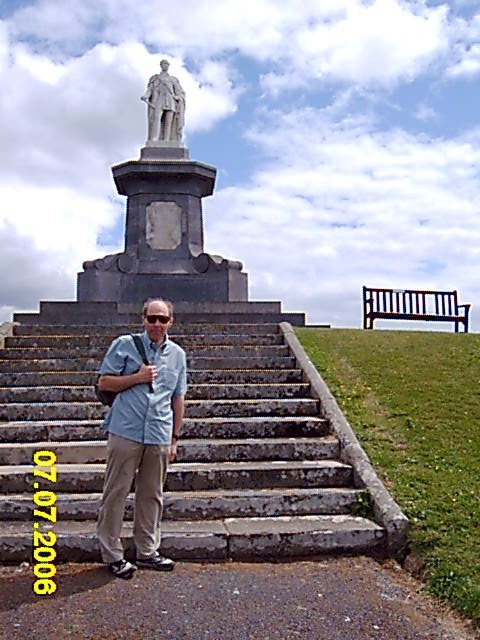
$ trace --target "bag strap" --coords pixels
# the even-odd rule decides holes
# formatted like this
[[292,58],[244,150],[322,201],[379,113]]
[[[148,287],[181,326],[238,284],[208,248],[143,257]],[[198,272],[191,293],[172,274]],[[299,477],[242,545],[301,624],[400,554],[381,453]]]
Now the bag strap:
[[144,347],[143,342],[140,335],[136,334],[131,334],[131,336],[134,342],[137,349],[143,360],[143,363],[147,365],[149,364]]
[[[141,336],[137,334],[130,334],[138,351],[142,358],[144,364],[148,365],[150,364],[147,358],[145,350]],[[149,390],[152,394],[154,392],[152,381],[149,384]]]

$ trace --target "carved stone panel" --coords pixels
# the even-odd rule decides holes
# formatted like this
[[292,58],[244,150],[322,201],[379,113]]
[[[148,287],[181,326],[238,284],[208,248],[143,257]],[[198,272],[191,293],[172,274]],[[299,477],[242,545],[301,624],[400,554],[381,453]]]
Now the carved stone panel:
[[181,227],[181,208],[174,202],[168,202],[153,202],[146,207],[146,242],[153,250],[175,250],[181,243],[182,234]]

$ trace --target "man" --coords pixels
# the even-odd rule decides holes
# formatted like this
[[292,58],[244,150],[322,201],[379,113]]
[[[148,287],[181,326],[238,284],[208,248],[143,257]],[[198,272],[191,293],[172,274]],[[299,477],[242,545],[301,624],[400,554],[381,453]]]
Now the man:
[[184,398],[186,390],[186,353],[167,337],[167,330],[173,325],[173,308],[170,302],[160,299],[150,299],[144,304],[142,318],[144,330],[141,337],[149,364],[144,363],[130,335],[123,335],[112,341],[100,369],[99,386],[101,390],[119,392],[102,426],[109,432],[107,447],[107,463],[102,501],[97,524],[97,533],[103,560],[108,563],[110,572],[120,578],[131,578],[137,567],[124,559],[123,548],[120,538],[126,498],[135,479],[135,509],[133,535],[136,551],[136,564],[140,567],[163,571],[174,569],[174,562],[158,553],[163,501],[163,486],[165,482],[168,463],[173,461],[176,455],[177,441],[181,431],[184,412]]
[[150,77],[145,94],[140,98],[148,104],[148,132],[147,137],[149,141],[181,141],[184,120],[185,102],[185,94],[177,78],[168,74],[169,62],[164,59],[160,61],[161,72]]

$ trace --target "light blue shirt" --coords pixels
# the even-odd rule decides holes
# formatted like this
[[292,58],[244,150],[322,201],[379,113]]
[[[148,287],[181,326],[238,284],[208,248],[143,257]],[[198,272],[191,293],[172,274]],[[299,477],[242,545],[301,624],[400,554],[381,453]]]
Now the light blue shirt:
[[[152,382],[153,394],[147,384],[135,385],[118,394],[102,425],[109,432],[133,441],[146,444],[170,444],[173,425],[173,416],[171,401],[173,397],[184,396],[186,392],[186,356],[184,351],[167,337],[162,345],[158,346],[151,342],[145,330],[141,336],[149,363],[157,366],[157,378]],[[137,372],[143,362],[142,358],[135,345],[131,335],[122,335],[112,342],[106,354],[99,371],[99,375],[127,375]]]

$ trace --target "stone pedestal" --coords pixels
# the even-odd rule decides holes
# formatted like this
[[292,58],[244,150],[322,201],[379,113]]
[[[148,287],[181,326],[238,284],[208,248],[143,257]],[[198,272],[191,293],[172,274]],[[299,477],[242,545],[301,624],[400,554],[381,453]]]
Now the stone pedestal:
[[246,301],[248,297],[247,274],[242,273],[242,263],[204,253],[203,236],[202,198],[213,194],[216,172],[215,167],[188,159],[188,150],[171,143],[148,143],[141,151],[140,159],[119,164],[111,168],[119,195],[127,195],[127,211],[124,252],[83,263],[84,271],[77,275],[77,298],[79,302],[141,303],[147,298],[153,296],[164,297],[173,301],[199,302],[204,301],[217,302]]

